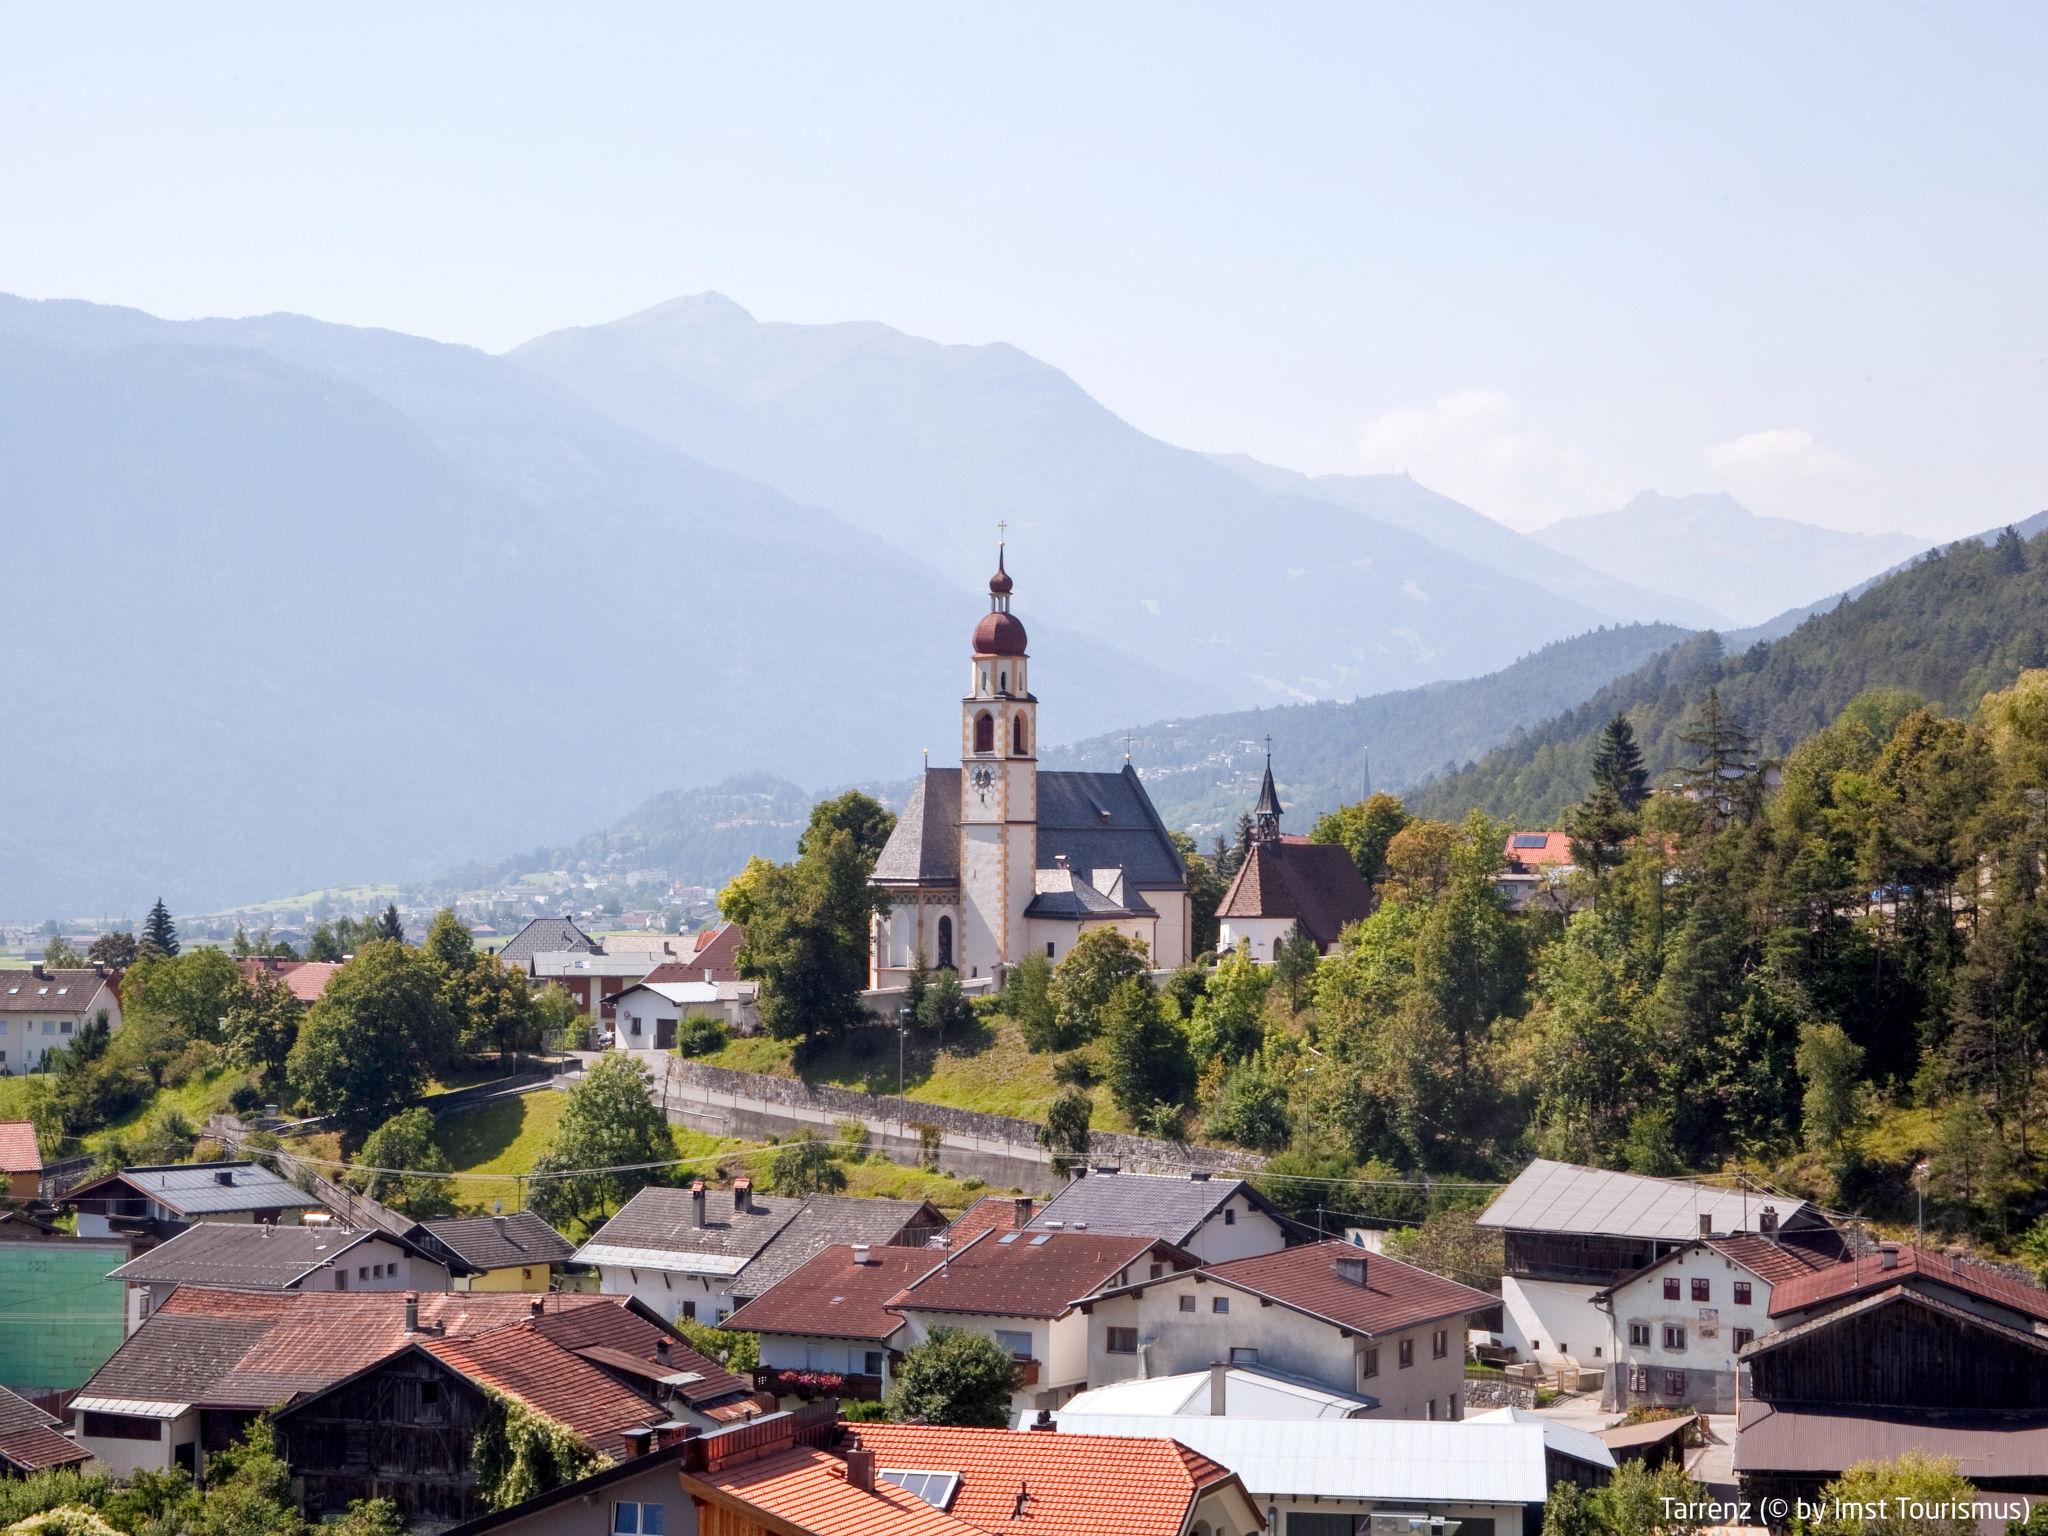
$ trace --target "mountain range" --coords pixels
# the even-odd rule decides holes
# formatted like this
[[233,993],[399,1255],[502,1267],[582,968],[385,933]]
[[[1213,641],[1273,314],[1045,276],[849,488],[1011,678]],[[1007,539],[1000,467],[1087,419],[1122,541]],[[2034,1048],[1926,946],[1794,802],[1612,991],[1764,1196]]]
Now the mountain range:
[[[413,880],[517,846],[559,846],[670,791],[748,770],[802,785],[895,780],[951,739],[966,638],[1004,521],[1050,742],[1100,735],[1135,719],[1180,719],[1289,701],[1343,701],[1489,674],[1552,641],[1646,618],[1702,623],[1719,611],[1548,548],[1400,477],[1302,477],[1166,445],[1125,424],[1061,372],[1009,346],[943,346],[873,324],[779,326],[706,294],[617,321],[543,336],[505,355],[290,315],[170,323],[128,308],[0,297],[0,486],[19,557],[0,631],[0,664],[25,707],[0,824],[0,914],[133,911],[158,894],[186,910],[356,880]],[[1445,756],[1483,748],[1467,731]]]

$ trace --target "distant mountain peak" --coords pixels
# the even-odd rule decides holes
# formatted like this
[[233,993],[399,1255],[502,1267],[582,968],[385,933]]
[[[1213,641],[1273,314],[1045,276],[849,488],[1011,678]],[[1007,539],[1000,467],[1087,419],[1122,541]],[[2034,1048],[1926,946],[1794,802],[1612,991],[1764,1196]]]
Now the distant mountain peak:
[[691,324],[756,325],[760,322],[748,309],[716,290],[706,290],[699,293],[680,296],[627,315],[611,323],[622,326],[657,323],[670,324]]

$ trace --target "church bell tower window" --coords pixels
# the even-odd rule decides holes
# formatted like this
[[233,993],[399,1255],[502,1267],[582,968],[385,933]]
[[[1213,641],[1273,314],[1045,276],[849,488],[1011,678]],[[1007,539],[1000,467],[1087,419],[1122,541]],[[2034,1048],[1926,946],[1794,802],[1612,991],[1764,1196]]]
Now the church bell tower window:
[[992,715],[986,710],[977,715],[974,726],[974,752],[978,754],[993,753],[994,731],[994,723]]
[[1013,717],[1012,726],[1012,755],[1021,757],[1027,755],[1027,741],[1023,716],[1020,714]]
[[941,915],[937,922],[937,968],[944,970],[954,969],[953,945],[953,925],[950,916]]

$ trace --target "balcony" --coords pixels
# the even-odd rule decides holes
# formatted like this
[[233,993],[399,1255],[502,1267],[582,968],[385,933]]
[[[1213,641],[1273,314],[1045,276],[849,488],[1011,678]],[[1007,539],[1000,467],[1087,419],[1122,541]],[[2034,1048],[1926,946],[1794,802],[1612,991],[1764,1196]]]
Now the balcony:
[[881,1401],[884,1384],[879,1376],[861,1373],[842,1373],[770,1366],[757,1366],[751,1374],[755,1390],[767,1391],[779,1397],[793,1397],[805,1402],[834,1397],[842,1401]]
[[1012,1356],[1012,1361],[1017,1373],[1017,1386],[1022,1387],[1034,1386],[1041,1380],[1041,1364],[1037,1359],[1023,1356]]

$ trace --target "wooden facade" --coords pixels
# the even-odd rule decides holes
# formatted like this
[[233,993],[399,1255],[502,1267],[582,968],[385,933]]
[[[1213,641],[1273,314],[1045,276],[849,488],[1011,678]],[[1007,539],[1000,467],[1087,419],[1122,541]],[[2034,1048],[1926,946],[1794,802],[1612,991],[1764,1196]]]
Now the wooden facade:
[[390,1498],[407,1522],[452,1523],[487,1513],[472,1463],[472,1438],[489,1400],[483,1390],[421,1350],[406,1352],[278,1416],[276,1430],[305,1512],[315,1519],[344,1512],[352,1499]]
[[1851,1408],[1954,1410],[1963,1406],[1976,1413],[2048,1413],[2048,1347],[1944,1305],[1931,1305],[1909,1293],[1880,1305],[1848,1309],[1792,1334],[1750,1358],[1751,1396],[1761,1402]]

